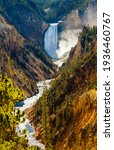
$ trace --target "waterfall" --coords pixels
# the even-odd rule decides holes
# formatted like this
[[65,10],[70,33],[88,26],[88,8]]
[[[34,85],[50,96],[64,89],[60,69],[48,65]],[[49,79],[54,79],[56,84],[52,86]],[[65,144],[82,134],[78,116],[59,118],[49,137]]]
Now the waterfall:
[[79,33],[81,32],[81,29],[78,28],[74,29],[66,29],[68,28],[64,29],[58,36],[58,24],[64,21],[58,21],[58,23],[53,23],[49,25],[49,27],[45,33],[44,40],[44,46],[45,50],[47,53],[52,59],[54,64],[55,64],[59,67],[63,66],[62,65],[67,59],[69,55],[69,53],[71,49],[71,48],[75,46],[78,40]]
[[44,42],[44,46],[45,50],[48,54],[50,56],[54,59],[57,59],[57,56],[56,51],[58,47],[58,23],[52,23],[54,24],[50,24],[50,25],[46,32],[45,33]]

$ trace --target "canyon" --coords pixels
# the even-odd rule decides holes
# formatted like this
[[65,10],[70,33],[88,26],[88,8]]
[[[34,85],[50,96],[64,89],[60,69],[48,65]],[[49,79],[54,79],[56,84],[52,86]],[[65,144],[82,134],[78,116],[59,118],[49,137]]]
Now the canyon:
[[[0,78],[0,94],[3,93],[2,82],[6,85],[6,90],[11,86],[4,82],[4,80],[7,76],[12,79],[13,85],[21,89],[23,97],[19,100],[14,100],[15,107],[13,111],[21,116],[17,124],[14,125],[19,139],[23,138],[22,142],[18,143],[17,146],[19,150],[23,149],[26,150],[36,149],[47,150],[83,150],[89,149],[96,150],[96,128],[97,121],[96,121],[97,79],[96,73],[97,57],[96,53],[97,45],[96,11],[96,0],[85,0],[84,2],[77,0],[77,4],[73,1],[69,3],[64,0],[57,2],[56,0],[44,3],[38,0],[19,1],[1,0],[0,3],[0,73],[3,77],[3,79]],[[7,101],[5,106],[3,98],[3,107],[1,104],[0,109],[7,106],[12,108]],[[6,125],[8,117],[6,114]],[[56,4],[58,4],[58,9],[56,9]],[[9,97],[6,96],[6,102]],[[3,144],[0,143],[0,146],[4,146]],[[17,137],[11,140],[16,140]],[[11,90],[9,90],[9,96]],[[24,115],[20,115],[21,112]],[[92,19],[94,15],[94,20]]]

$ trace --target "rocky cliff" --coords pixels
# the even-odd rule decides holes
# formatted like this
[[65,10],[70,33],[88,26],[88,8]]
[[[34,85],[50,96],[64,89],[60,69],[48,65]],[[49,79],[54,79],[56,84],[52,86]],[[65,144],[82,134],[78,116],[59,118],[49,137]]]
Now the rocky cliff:
[[43,80],[43,79],[52,77],[54,73],[54,67],[50,59],[42,49],[41,49],[36,45],[29,41],[25,40],[25,38],[20,35],[13,26],[8,23],[1,15],[0,17],[0,72],[4,75],[6,75],[12,78],[14,83],[22,89],[24,90],[26,96],[28,96],[32,95],[37,92],[36,82],[39,80]]

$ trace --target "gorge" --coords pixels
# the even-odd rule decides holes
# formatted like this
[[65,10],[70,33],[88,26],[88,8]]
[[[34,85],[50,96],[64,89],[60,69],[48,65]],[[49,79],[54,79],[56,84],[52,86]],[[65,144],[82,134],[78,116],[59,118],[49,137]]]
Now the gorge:
[[[57,64],[59,68],[67,59],[69,54],[72,47],[73,47],[77,44],[78,40],[79,34],[81,31],[79,28],[74,30],[72,29],[68,30],[68,29],[63,31],[63,32],[60,34],[65,36],[66,37],[62,37],[61,41],[59,41],[58,24],[60,23],[50,23],[48,28],[45,33],[44,40],[44,47],[49,56],[52,58],[53,62]],[[26,133],[28,141],[28,144],[31,146],[37,146],[42,150],[46,149],[45,148],[44,144],[40,143],[39,141],[35,139],[34,134],[35,134],[35,130],[33,126],[31,125],[30,121],[26,115],[25,117],[25,122],[23,123],[21,123],[17,126],[16,131],[17,131],[19,136],[21,135],[20,132],[21,132],[25,129],[26,129]],[[42,82],[38,82],[37,87],[38,85],[39,91],[40,92],[36,95],[32,97],[28,98],[25,100],[23,102],[24,103],[23,106],[16,107],[16,109],[19,108],[19,110],[24,111],[29,108],[35,106],[39,99],[43,94],[43,90],[44,90],[47,84],[48,87],[51,80],[46,80]],[[63,44],[63,38],[66,43],[67,44]],[[67,52],[67,58],[65,55]],[[16,105],[18,105],[22,102],[19,103]],[[93,90],[92,92],[94,92]]]
[[[58,66],[59,67],[64,63],[67,58],[68,57],[64,57],[64,56],[66,52],[70,52],[71,47],[75,45],[77,45],[76,44],[80,30],[78,30],[72,31],[74,30],[65,31],[64,35],[72,35],[71,37],[74,37],[74,43],[69,41],[66,39],[67,44],[59,47],[59,41],[58,24],[60,23],[51,23],[45,33],[44,40],[44,47],[49,56],[52,58],[53,62],[55,62]],[[46,149],[45,148],[45,146],[37,140],[36,139],[34,136],[35,132],[35,130],[32,124],[30,123],[29,116],[24,115],[25,121],[21,123],[18,124],[16,128],[16,131],[20,137],[21,136],[24,134],[22,134],[23,130],[26,130],[26,137],[28,141],[29,146],[37,146],[42,150]],[[46,87],[49,87],[49,84],[52,79],[51,80],[47,80],[41,81],[38,82],[37,85],[39,92],[39,93],[35,95],[20,102],[16,103],[15,109],[18,110],[18,109],[22,112],[26,111],[26,109],[28,109],[34,106],[42,95]],[[59,48],[63,47],[62,48],[62,49]],[[63,57],[63,59],[60,58]],[[73,35],[72,34],[73,31]],[[62,32],[61,34],[63,34]]]
[[[93,27],[94,21],[90,27],[88,24],[96,14],[89,17],[90,21],[89,22],[85,16],[85,9],[90,10],[88,8],[90,1],[97,1],[95,0],[86,0],[84,1],[80,0],[72,1],[60,0],[62,1],[54,0],[43,1],[39,0],[0,0],[0,132],[0,149],[3,150],[40,150],[87,150],[89,149],[96,150],[96,93],[97,89],[96,84],[96,63],[97,54],[96,56],[97,38],[97,29],[94,25]],[[91,16],[94,9],[90,11],[86,11],[86,16]]]

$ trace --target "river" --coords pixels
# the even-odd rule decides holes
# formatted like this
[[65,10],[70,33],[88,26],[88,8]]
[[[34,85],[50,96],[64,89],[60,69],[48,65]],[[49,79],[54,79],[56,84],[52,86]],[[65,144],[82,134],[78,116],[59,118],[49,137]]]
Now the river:
[[[26,118],[25,119],[25,121],[21,123],[19,123],[16,127],[16,131],[20,137],[23,135],[22,132],[25,128],[26,130],[26,136],[28,137],[26,137],[28,140],[28,145],[31,146],[37,146],[42,150],[46,149],[45,148],[44,144],[43,144],[37,140],[36,139],[34,136],[35,132],[35,130],[33,126],[31,125],[30,120],[29,120],[27,115],[24,115],[23,118],[20,119]],[[18,102],[15,106],[15,110],[19,109],[22,112],[26,110],[28,108],[32,107],[39,99],[42,95],[45,88],[45,87],[49,88],[49,84],[51,80],[44,80],[46,81],[41,81],[37,83],[38,89],[39,89],[39,93],[32,97],[26,99],[20,102]]]
[[[53,23],[49,25],[49,27],[45,33],[44,40],[44,46],[45,50],[52,59],[56,61],[53,62],[59,67],[64,63],[67,58],[66,51],[64,50],[70,51],[70,47],[72,47],[72,45],[71,44],[68,48],[68,44],[62,44],[62,46],[58,47],[59,42],[58,39],[58,23]],[[16,131],[18,134],[18,136],[22,136],[23,135],[22,132],[25,128],[26,130],[26,134],[28,141],[28,145],[31,146],[37,146],[42,150],[46,149],[45,148],[44,144],[41,143],[34,137],[35,131],[34,127],[31,125],[30,121],[27,116],[24,115],[25,121],[23,123],[19,123],[16,127]],[[44,80],[46,81],[41,81],[37,83],[37,84],[39,91],[40,92],[32,97],[26,99],[22,101],[17,103],[15,107],[16,111],[18,109],[23,112],[24,111],[29,108],[33,106],[39,99],[41,97],[46,86],[49,87],[49,84],[51,80]],[[72,31],[71,31],[67,34],[70,35],[71,35]],[[59,55],[62,54],[62,57],[59,58]],[[77,31],[75,36],[75,37],[79,37],[77,36]],[[63,37],[66,37],[66,31],[65,34]],[[69,43],[66,39],[65,41],[68,43]],[[79,34],[79,31],[78,32]],[[64,48],[61,48],[62,47]]]

